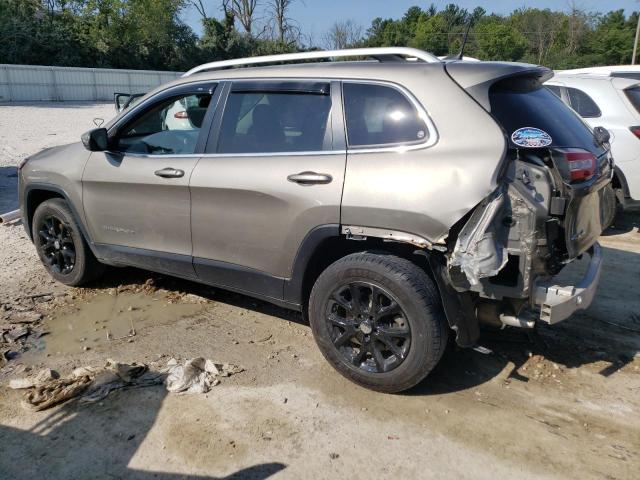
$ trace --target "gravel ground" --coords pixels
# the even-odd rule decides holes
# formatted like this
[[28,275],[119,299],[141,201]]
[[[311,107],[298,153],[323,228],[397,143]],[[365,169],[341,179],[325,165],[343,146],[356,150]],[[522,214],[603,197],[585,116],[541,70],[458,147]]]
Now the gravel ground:
[[[597,297],[590,309],[554,327],[542,328],[533,343],[518,331],[484,332],[481,343],[493,351],[489,354],[451,348],[431,376],[421,385],[404,395],[382,395],[356,387],[333,371],[323,359],[300,315],[242,296],[131,269],[113,270],[92,289],[67,289],[49,280],[21,226],[0,228],[0,315],[7,319],[21,310],[43,314],[31,327],[51,332],[0,369],[0,476],[10,478],[254,478],[402,478],[545,479],[550,478],[637,479],[640,466],[640,299],[636,290],[640,277],[640,240],[637,217],[623,217],[602,239],[606,261]],[[7,381],[48,367],[65,374],[81,365],[100,365],[108,359],[143,362],[159,369],[171,357],[185,359],[199,356],[242,365],[247,371],[226,379],[206,395],[172,395],[160,387],[118,391],[97,404],[83,406],[72,402],[40,413],[27,412],[20,404],[21,393],[5,388]],[[96,116],[108,116],[112,106],[56,105],[0,107],[0,137],[7,167],[44,146],[76,140]],[[116,340],[98,335],[101,327],[116,328],[118,323],[137,327],[135,336],[114,335]],[[583,265],[574,265],[565,275],[576,275]],[[97,332],[96,338],[85,338],[85,331]]]

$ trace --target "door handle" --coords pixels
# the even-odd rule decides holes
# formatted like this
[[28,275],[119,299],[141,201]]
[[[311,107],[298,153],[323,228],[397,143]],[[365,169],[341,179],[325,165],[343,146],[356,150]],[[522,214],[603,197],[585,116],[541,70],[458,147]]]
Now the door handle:
[[333,180],[331,175],[307,171],[296,174],[292,174],[287,177],[287,180],[291,182],[298,183],[299,185],[308,186],[316,184],[328,184]]
[[179,178],[183,177],[185,172],[182,170],[169,167],[163,169],[155,171],[154,174],[157,176],[165,178]]

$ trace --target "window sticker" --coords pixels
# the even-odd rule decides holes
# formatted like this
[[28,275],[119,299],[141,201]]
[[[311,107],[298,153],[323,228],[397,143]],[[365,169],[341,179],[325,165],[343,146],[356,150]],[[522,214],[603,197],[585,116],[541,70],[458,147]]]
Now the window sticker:
[[544,131],[533,127],[524,127],[513,132],[511,139],[515,145],[526,148],[540,148],[548,146],[552,143],[552,139],[550,135]]

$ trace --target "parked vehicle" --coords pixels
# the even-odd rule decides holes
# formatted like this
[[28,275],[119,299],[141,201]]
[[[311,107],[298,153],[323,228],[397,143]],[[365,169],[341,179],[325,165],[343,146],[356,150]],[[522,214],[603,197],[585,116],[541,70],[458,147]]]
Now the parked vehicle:
[[596,67],[587,69],[569,70],[559,72],[545,84],[568,105],[572,107],[591,127],[601,126],[609,130],[612,154],[616,164],[612,186],[618,204],[625,209],[640,207],[640,66],[619,66],[615,67]]
[[[542,85],[553,73],[544,67],[514,63],[441,61],[429,53],[409,48],[376,48],[290,54],[216,62],[196,67],[180,79],[157,88],[106,125],[83,134],[81,143],[50,149],[31,157],[19,168],[20,201],[24,225],[51,276],[68,285],[81,285],[97,278],[105,265],[132,265],[236,291],[303,312],[325,357],[341,374],[367,388],[397,393],[421,382],[440,360],[451,332],[463,348],[477,345],[480,324],[532,328],[539,322],[554,324],[589,306],[596,291],[601,268],[602,196],[613,172],[605,135],[594,135],[580,118]],[[173,130],[163,120],[178,98],[200,109],[192,130]],[[587,253],[591,258],[584,279],[575,285],[562,285],[555,277],[566,264]],[[379,61],[308,62],[334,57],[371,57]],[[281,65],[229,69],[276,62]]]

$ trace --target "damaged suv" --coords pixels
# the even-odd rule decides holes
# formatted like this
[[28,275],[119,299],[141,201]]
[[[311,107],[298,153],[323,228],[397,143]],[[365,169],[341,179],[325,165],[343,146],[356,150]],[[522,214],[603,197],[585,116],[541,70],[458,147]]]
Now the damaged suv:
[[[325,52],[311,52],[226,61],[202,65],[151,92],[106,125],[83,134],[82,143],[49,149],[30,158],[19,169],[22,220],[46,268],[54,278],[68,285],[80,285],[97,278],[105,265],[131,265],[235,291],[304,312],[323,355],[340,373],[359,384],[378,391],[399,392],[420,383],[440,360],[451,332],[461,347],[476,346],[480,324],[532,328],[539,322],[553,324],[590,305],[600,276],[601,255],[597,240],[605,225],[603,191],[611,180],[612,166],[606,130],[591,131],[568,106],[541,85],[553,75],[547,68],[526,64],[441,60],[426,52],[405,48],[380,48]],[[561,285],[554,278],[564,266],[586,253],[590,256],[589,268],[579,285]],[[167,122],[167,115],[178,109],[190,122]],[[356,61],[317,61],[338,57],[358,57]]]

